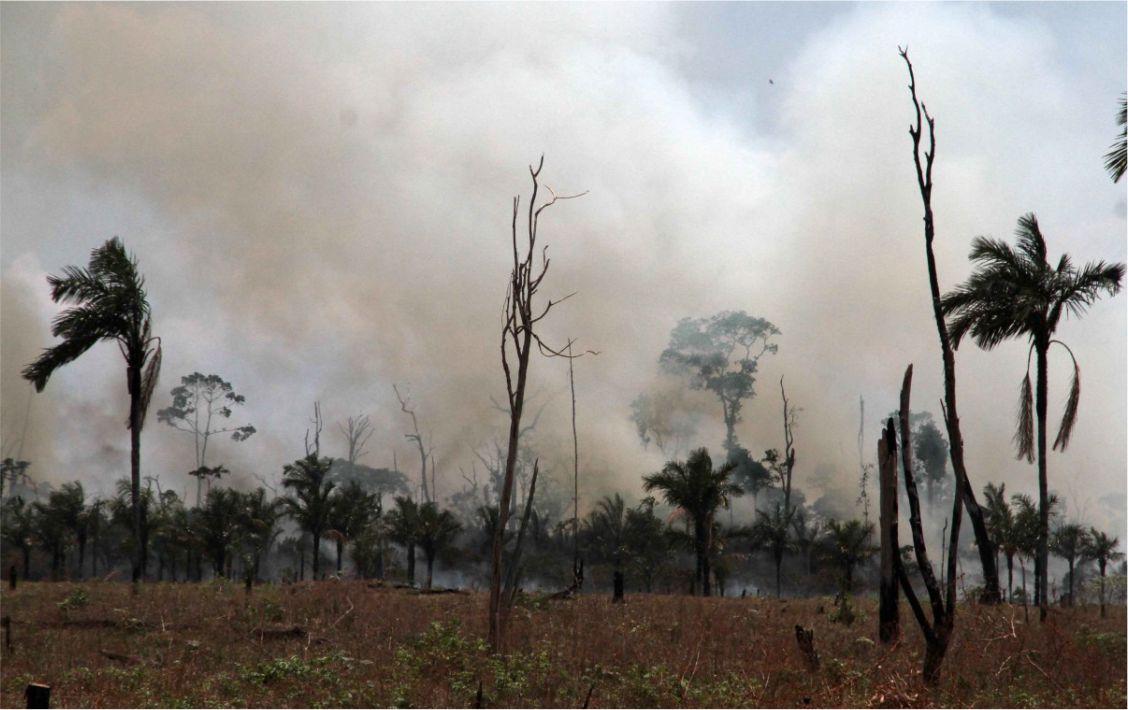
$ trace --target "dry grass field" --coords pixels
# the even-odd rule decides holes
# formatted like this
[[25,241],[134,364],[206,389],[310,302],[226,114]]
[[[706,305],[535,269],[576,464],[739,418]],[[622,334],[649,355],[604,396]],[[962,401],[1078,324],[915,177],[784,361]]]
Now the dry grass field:
[[[38,680],[52,685],[52,706],[119,707],[473,707],[480,683],[483,706],[590,707],[960,706],[975,707],[1126,706],[1126,645],[1124,608],[1112,608],[1105,620],[1094,609],[1054,610],[1047,624],[1024,623],[1022,608],[962,606],[939,689],[927,690],[920,683],[921,642],[915,624],[903,607],[904,640],[893,648],[875,644],[875,604],[859,599],[857,620],[850,626],[831,622],[829,600],[704,599],[678,596],[633,596],[620,606],[601,595],[560,602],[525,597],[512,618],[507,655],[493,658],[484,646],[485,594],[422,595],[402,590],[372,588],[361,581],[257,587],[249,597],[239,585],[146,584],[136,597],[121,583],[24,583],[15,592],[1,591],[2,613],[12,618],[12,648],[3,650],[0,674],[0,705],[22,708],[26,683]],[[808,673],[793,637],[796,623],[813,629],[822,667]]]

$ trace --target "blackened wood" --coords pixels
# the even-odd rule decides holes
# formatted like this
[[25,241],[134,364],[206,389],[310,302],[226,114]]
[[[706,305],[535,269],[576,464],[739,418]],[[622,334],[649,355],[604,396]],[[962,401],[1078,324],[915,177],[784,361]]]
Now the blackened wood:
[[880,524],[881,570],[879,606],[879,639],[885,643],[893,643],[900,637],[898,605],[899,596],[895,565],[899,554],[896,463],[897,449],[896,437],[890,419],[889,426],[884,430],[878,446],[880,501]]

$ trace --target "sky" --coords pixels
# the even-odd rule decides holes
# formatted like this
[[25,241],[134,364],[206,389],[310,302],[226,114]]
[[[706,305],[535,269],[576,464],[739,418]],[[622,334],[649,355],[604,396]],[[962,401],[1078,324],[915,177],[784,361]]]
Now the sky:
[[[247,400],[230,421],[259,429],[248,442],[216,441],[211,456],[232,470],[234,486],[278,479],[283,465],[301,456],[314,400],[324,412],[323,454],[344,455],[338,424],[351,415],[368,414],[376,430],[363,463],[419,471],[392,384],[408,394],[436,459],[440,496],[459,488],[475,457],[505,435],[505,417],[489,401],[505,397],[499,347],[513,195],[529,196],[528,165],[545,156],[543,183],[562,193],[589,191],[544,212],[541,237],[552,260],[542,296],[575,295],[542,322],[545,339],[599,351],[575,362],[582,507],[613,489],[639,495],[642,476],[663,466],[661,453],[638,442],[629,402],[662,382],[657,361],[677,320],[740,309],[777,325],[779,352],[765,358],[737,435],[754,452],[782,445],[780,376],[798,414],[796,480],[809,497],[856,487],[859,396],[866,401],[865,458],[873,461],[880,418],[895,408],[902,372],[914,363],[914,407],[939,414],[942,380],[908,128],[913,116],[899,45],[909,47],[920,95],[936,119],[935,248],[943,291],[967,278],[969,243],[978,234],[1010,239],[1019,216],[1035,211],[1055,259],[1126,261],[1126,183],[1113,184],[1103,168],[1126,78],[1126,7],[1123,3],[371,4],[0,4],[0,406],[4,453],[33,461],[32,473],[55,483],[80,478],[102,493],[129,470],[124,365],[114,345],[104,343],[55,374],[41,395],[18,374],[47,345],[56,312],[44,280],[117,234],[140,263],[164,352],[162,380],[143,435],[142,472],[181,492],[189,490],[192,440],[155,419],[182,375],[197,371],[222,375]],[[1070,449],[1049,458],[1050,484],[1066,500],[1068,514],[1117,533],[1126,526],[1126,295],[1121,294],[1062,324],[1058,335],[1076,352],[1084,375],[1080,416]],[[974,485],[1005,481],[1008,491],[1036,492],[1036,468],[1014,458],[1011,439],[1027,344],[1013,341],[986,353],[968,341],[957,352],[958,388],[968,467]],[[532,364],[530,408],[544,410],[530,441],[558,478],[572,465],[567,363],[538,357]],[[687,399],[703,417],[698,444],[719,452],[723,434],[719,404],[701,396]],[[1059,352],[1050,360],[1051,412],[1060,412],[1068,387],[1068,360]]]

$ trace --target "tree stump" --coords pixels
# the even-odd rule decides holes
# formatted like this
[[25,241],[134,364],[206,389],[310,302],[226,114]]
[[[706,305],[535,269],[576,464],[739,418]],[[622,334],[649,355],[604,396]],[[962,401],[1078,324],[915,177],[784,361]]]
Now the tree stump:
[[615,571],[613,577],[613,603],[624,603],[624,579],[621,571]]
[[50,686],[44,684],[32,683],[27,686],[25,693],[27,702],[27,708],[45,709],[50,707],[49,699],[50,697]]
[[809,630],[805,629],[800,625],[795,625],[795,631],[797,643],[800,651],[803,655],[809,671],[813,673],[819,669],[819,658],[814,646],[813,629]]
[[9,567],[9,589],[13,591],[17,589],[17,568],[14,564]]

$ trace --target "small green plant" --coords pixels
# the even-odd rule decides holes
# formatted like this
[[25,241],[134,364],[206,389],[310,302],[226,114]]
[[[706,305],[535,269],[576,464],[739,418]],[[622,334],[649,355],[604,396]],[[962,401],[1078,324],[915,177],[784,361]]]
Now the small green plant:
[[295,655],[289,657],[277,658],[259,663],[243,672],[240,677],[247,682],[263,685],[287,678],[317,678],[323,680],[332,680],[337,676],[327,666],[340,659],[340,655],[332,654],[327,656],[320,657],[307,661]]
[[86,607],[89,603],[89,597],[86,591],[80,587],[76,587],[61,601],[57,603],[57,607],[65,613],[77,609]]

